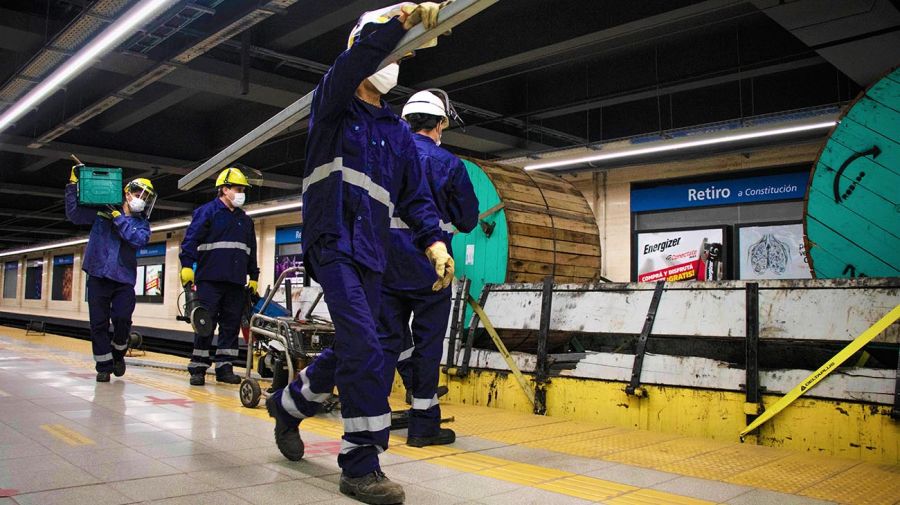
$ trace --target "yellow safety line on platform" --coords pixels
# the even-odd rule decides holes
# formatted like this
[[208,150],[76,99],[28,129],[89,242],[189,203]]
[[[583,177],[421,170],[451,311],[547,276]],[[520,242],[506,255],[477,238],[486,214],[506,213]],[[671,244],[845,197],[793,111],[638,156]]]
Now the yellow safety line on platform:
[[[547,490],[570,496],[598,500],[640,490],[635,487],[555,469],[525,464],[510,460],[485,455],[475,452],[465,452],[452,446],[416,448],[403,445],[405,441],[404,437],[391,436],[391,452],[412,459],[519,484],[523,486]],[[181,396],[200,403],[208,403],[230,411],[268,420],[268,414],[262,409],[248,409],[238,406],[236,398],[194,387],[171,384],[132,373],[127,379],[131,382]],[[303,431],[338,439],[344,434],[340,422],[316,418],[303,420]],[[712,505],[712,502],[669,493],[661,493],[673,500],[665,503],[692,505]],[[55,361],[80,367],[93,366],[89,363],[60,356],[50,356]],[[13,349],[19,352],[38,353],[33,349],[23,347]],[[73,431],[70,437],[81,436]],[[561,481],[561,485],[553,486],[555,481]],[[58,430],[52,434],[59,436]]]
[[61,424],[44,424],[39,426],[40,428],[56,438],[71,446],[78,446],[95,444],[95,441],[80,433]]
[[[900,466],[876,464],[762,446],[753,446],[625,429],[557,418],[528,415],[491,408],[454,404],[442,405],[447,414],[457,416],[453,426],[459,436],[473,435],[483,439],[549,450],[559,453],[608,460],[712,480],[796,493],[815,498],[862,505],[894,504],[900,496]],[[240,406],[234,386],[203,388],[189,387],[180,374],[167,372],[152,379],[141,374],[126,375],[126,380],[152,387],[199,402],[213,404],[230,411],[268,420],[265,409],[247,409]],[[406,446],[402,437],[392,436],[390,453],[451,468],[468,467],[467,472],[480,472],[520,463],[475,453],[468,453],[451,445],[416,448]],[[573,474],[530,487],[590,500],[606,500],[623,494],[637,500],[647,497],[646,493],[636,494],[636,487]],[[304,431],[336,439],[342,436],[342,427],[335,421],[322,418],[304,420]],[[50,354],[51,359],[83,368],[93,368],[93,362]],[[635,442],[647,435],[665,435],[648,445],[635,448]],[[17,346],[14,350],[45,358],[49,355],[38,349]],[[41,343],[51,347],[56,340],[70,340],[57,336],[54,341],[40,336]],[[80,354],[90,355],[90,343],[84,342]],[[29,337],[6,334],[18,340],[36,341]],[[614,440],[621,440],[621,447],[607,446]],[[178,384],[164,381],[166,377],[178,378]],[[648,503],[680,503],[656,501],[651,496]],[[807,469],[799,473],[786,467]],[[673,501],[683,497],[673,494]]]
[[772,418],[803,394],[808,391],[826,377],[840,365],[900,318],[900,304],[857,337],[849,344],[784,396],[770,408],[758,417],[739,434],[742,442],[745,436]]

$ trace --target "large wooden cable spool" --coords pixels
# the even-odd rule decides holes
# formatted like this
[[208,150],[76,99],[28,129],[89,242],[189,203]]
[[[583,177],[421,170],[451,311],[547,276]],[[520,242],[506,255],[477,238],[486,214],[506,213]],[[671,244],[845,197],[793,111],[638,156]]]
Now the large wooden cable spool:
[[814,278],[888,277],[900,276],[900,168],[900,69],[896,69],[864,91],[847,110],[831,133],[814,166],[807,194],[804,223],[808,259]]
[[[457,277],[465,276],[471,280],[471,294],[477,299],[486,283],[541,283],[546,276],[553,276],[556,283],[590,283],[600,278],[601,253],[598,227],[593,213],[581,192],[568,182],[557,177],[477,160],[463,160],[479,200],[480,224],[471,233],[456,233],[452,245]],[[509,332],[500,333],[511,350],[531,348],[536,340],[534,335],[514,335]]]

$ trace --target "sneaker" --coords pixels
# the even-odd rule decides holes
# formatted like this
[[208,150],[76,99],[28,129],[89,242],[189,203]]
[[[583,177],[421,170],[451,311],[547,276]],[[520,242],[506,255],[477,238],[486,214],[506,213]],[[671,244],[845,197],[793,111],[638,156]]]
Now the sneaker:
[[378,470],[364,476],[355,478],[347,477],[342,473],[339,486],[340,492],[364,503],[377,505],[396,504],[402,504],[405,498],[405,494],[401,485],[390,481],[382,471]]
[[[276,444],[283,456],[290,461],[297,461],[301,460],[304,454],[304,444],[300,436],[299,429],[299,421],[295,426],[283,421],[278,413],[275,397],[270,395],[266,400],[266,406],[269,416],[275,419],[275,424],[274,432]],[[286,391],[282,394],[289,394]]]
[[234,374],[231,366],[224,367],[216,367],[216,381],[220,383],[235,384],[241,384],[241,379],[239,375]]
[[433,445],[445,445],[455,442],[455,432],[450,429],[440,428],[437,434],[427,437],[408,437],[407,441],[407,445],[415,447],[421,447]]
[[126,364],[123,358],[114,361],[114,366],[113,373],[116,377],[120,377],[124,375],[126,370]]
[[205,383],[205,371],[198,372],[190,372],[190,385],[195,386],[203,386]]
[[97,372],[96,378],[96,382],[110,382],[110,372],[106,371],[102,372]]

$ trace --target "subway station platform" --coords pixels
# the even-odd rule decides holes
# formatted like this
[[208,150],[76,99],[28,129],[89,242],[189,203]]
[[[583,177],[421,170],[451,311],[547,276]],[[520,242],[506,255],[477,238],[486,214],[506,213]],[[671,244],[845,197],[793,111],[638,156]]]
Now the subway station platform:
[[[287,462],[274,446],[271,421],[263,408],[247,409],[240,405],[237,386],[218,385],[211,379],[205,387],[189,387],[187,374],[156,367],[138,366],[134,360],[185,365],[184,359],[151,353],[133,359],[124,377],[96,384],[89,342],[52,335],[26,335],[24,330],[0,326],[0,505],[109,505],[133,503],[176,504],[318,504],[359,503],[341,495],[337,487],[340,471],[335,462],[342,428],[337,414],[306,420],[300,425],[307,452],[302,462]],[[408,504],[562,504],[603,503],[617,505],[660,504],[817,504],[821,503],[900,504],[900,468],[766,447],[743,445],[516,413],[491,408],[446,404],[443,413],[456,419],[450,425],[460,438],[452,446],[408,448],[401,430],[393,432],[390,449],[380,459],[387,476],[404,485]],[[395,408],[406,408],[399,398],[391,398]]]

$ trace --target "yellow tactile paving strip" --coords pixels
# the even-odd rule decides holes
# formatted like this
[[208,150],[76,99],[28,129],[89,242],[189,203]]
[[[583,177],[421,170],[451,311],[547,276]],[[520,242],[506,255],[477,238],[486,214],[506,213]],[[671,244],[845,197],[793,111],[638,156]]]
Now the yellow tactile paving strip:
[[95,444],[95,441],[84,435],[76,431],[61,424],[42,424],[40,428],[59,440],[71,446],[79,446]]
[[[668,434],[626,429],[463,405],[445,405],[443,415],[456,417],[453,427],[460,436],[473,435],[486,439],[585,457],[596,458],[702,478],[797,494],[844,503],[893,504],[900,500],[900,466],[889,466],[760,446],[732,444]],[[405,447],[403,437],[391,436],[392,453],[418,460],[580,498],[623,505],[638,504],[691,504],[708,502],[674,494],[645,489],[456,449],[451,446],[420,448]],[[135,382],[254,417],[268,418],[263,409],[243,409],[232,395],[236,387],[216,387],[220,392],[212,392],[142,376],[131,376]],[[56,336],[24,337],[24,331],[2,328],[3,335],[85,354],[90,354],[90,343]],[[341,437],[341,426],[330,420],[315,418],[304,421],[304,430],[334,438]],[[53,359],[84,367],[92,364],[55,355]],[[402,406],[400,400],[392,399],[393,405]],[[37,352],[25,347],[15,351]],[[182,363],[184,359],[168,357]]]

